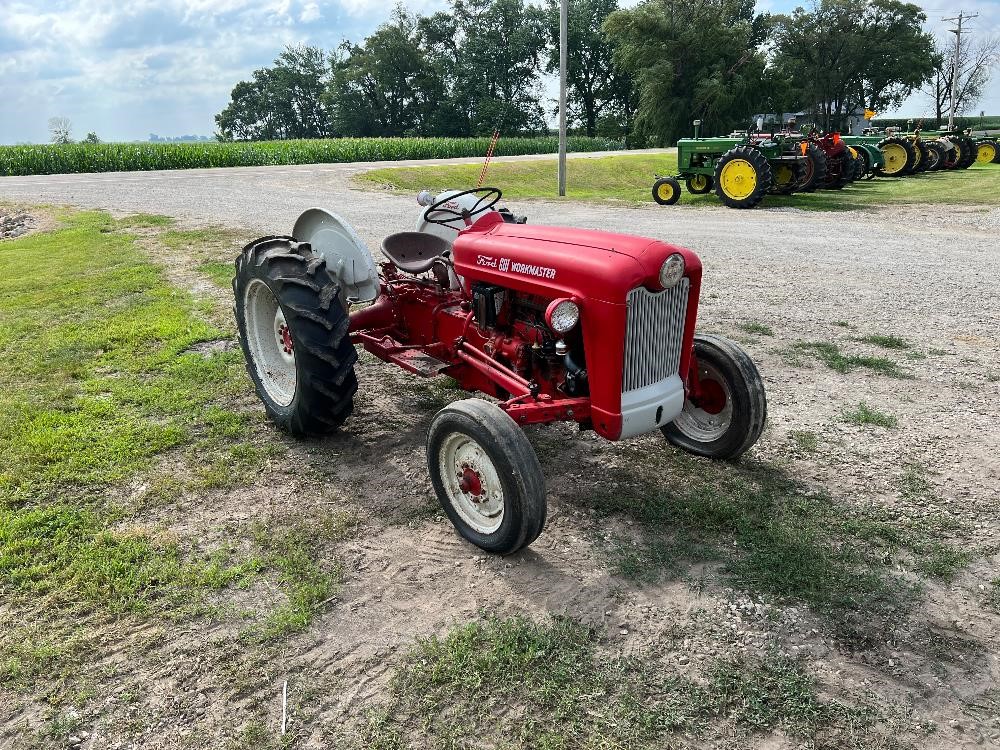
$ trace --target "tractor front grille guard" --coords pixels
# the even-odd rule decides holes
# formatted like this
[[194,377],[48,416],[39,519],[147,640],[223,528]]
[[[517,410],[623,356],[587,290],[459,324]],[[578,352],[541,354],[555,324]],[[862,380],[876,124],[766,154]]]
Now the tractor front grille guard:
[[627,393],[656,383],[678,373],[688,311],[689,280],[686,276],[674,287],[658,292],[651,292],[643,287],[634,288],[627,297],[628,309],[622,387],[622,392]]

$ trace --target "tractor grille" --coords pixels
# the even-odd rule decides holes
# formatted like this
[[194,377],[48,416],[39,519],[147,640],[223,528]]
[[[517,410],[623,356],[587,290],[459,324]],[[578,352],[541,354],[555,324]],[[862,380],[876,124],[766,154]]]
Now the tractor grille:
[[631,291],[627,298],[627,319],[622,392],[626,393],[652,384],[678,373],[686,318],[689,287],[689,279],[683,278],[680,283],[669,289],[654,293],[640,287]]

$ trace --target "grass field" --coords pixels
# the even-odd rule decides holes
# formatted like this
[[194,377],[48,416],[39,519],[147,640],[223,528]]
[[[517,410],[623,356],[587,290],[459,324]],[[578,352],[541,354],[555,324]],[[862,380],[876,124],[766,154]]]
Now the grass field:
[[[485,155],[490,138],[340,138],[336,139],[296,140],[263,142],[191,143],[125,143],[0,146],[0,176],[20,176],[24,175],[254,166],[465,157]],[[496,155],[555,153],[559,142],[555,137],[504,137],[496,145]],[[622,143],[610,139],[573,136],[569,141],[569,151],[596,151],[621,149]]]
[[[788,196],[768,196],[761,205],[771,207],[785,206],[815,210],[852,210],[874,205],[895,204],[933,204],[1000,205],[1000,165],[974,165],[968,170],[924,174],[900,178],[878,178],[856,182],[841,191],[826,191]],[[615,200],[637,203],[652,203],[651,188],[656,174],[667,175],[676,172],[676,154],[659,155],[628,155],[568,160],[567,169],[567,198],[579,200]],[[365,172],[354,179],[367,188],[386,188],[407,193],[427,188],[432,190],[477,183],[481,165],[447,165],[441,166],[385,168]],[[555,160],[491,164],[485,184],[499,187],[510,199],[557,198]],[[680,200],[681,205],[721,205],[714,193],[693,196],[685,191]]]

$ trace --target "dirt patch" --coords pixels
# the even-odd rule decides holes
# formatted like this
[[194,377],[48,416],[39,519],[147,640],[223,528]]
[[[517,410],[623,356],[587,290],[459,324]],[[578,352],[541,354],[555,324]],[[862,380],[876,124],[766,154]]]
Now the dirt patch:
[[38,231],[50,228],[54,225],[54,221],[48,215],[33,213],[15,208],[0,206],[0,240],[14,239]]

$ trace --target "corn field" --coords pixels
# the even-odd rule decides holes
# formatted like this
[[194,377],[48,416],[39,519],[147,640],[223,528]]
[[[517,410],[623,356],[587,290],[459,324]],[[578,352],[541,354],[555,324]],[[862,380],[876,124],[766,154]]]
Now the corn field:
[[[491,139],[485,138],[353,138],[257,142],[193,143],[127,143],[0,146],[0,176],[18,176],[48,174],[161,170],[220,167],[235,167],[366,161],[383,161],[484,156]],[[553,153],[557,151],[557,137],[513,137],[499,139],[495,155],[511,155]],[[617,150],[623,148],[622,142],[603,138],[569,137],[569,151]]]

